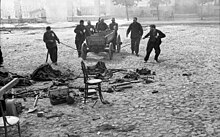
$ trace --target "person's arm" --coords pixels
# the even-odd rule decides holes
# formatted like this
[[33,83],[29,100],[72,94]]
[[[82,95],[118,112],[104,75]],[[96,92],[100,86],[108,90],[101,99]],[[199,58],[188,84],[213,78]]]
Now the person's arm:
[[131,25],[130,23],[128,30],[127,28],[126,37],[128,37],[129,32],[130,34],[131,29]]
[[55,41],[56,39],[59,44],[60,44],[59,38],[57,36],[53,31],[52,33],[53,33],[55,37]]
[[149,37],[150,33],[150,32],[146,34],[143,38],[144,39],[148,37]]
[[46,44],[47,43],[46,36],[45,32],[43,36],[43,40]]
[[166,35],[162,32],[159,30],[156,31],[160,34],[159,35],[157,38],[161,38],[159,39],[166,37]]
[[117,22],[114,29],[117,31],[118,29],[118,24]]
[[139,28],[140,36],[144,35],[143,34],[143,29],[140,23]]
[[81,34],[82,33],[79,28],[79,26],[76,26],[75,30],[73,31],[77,34]]

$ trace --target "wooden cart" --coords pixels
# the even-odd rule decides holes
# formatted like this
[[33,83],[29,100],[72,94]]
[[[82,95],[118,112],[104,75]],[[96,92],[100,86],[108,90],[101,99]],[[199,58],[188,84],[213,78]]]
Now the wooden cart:
[[[109,30],[108,31],[104,31],[102,32],[96,33],[93,35],[86,37],[86,39],[84,43],[82,45],[81,52],[81,56],[83,60],[85,60],[88,52],[92,52],[96,53],[103,52],[107,52],[110,60],[113,58],[113,52],[114,52],[112,40],[114,39],[115,35],[115,31]],[[120,34],[117,38],[116,43],[117,43],[116,48],[117,48],[117,52],[120,52],[121,41],[120,36]]]

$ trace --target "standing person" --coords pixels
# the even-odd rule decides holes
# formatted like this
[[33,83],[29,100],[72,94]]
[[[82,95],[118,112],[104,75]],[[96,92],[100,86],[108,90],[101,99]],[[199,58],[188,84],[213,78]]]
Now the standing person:
[[99,16],[98,22],[97,22],[95,27],[96,31],[97,33],[98,31],[97,32],[98,26],[101,20],[101,18]]
[[87,21],[86,30],[86,37],[89,36],[93,35],[95,31],[95,28],[92,24],[91,26],[91,21],[89,20]]
[[46,44],[46,48],[48,49],[48,53],[50,56],[51,60],[53,64],[57,65],[57,52],[58,50],[56,42],[57,41],[59,45],[60,43],[60,42],[58,38],[54,32],[52,31],[50,26],[49,26],[47,27],[46,28],[46,32],[44,33],[43,40]]
[[116,47],[117,34],[118,28],[118,23],[115,22],[115,18],[112,18],[112,23],[109,24],[109,29],[111,30],[115,30],[115,35],[112,41],[113,43],[113,48],[115,51]]
[[97,32],[99,32],[104,31],[108,29],[108,25],[104,22],[104,19],[101,19],[101,20],[97,27]]
[[148,38],[146,37],[150,37],[147,44],[146,55],[144,59],[145,62],[147,62],[149,58],[150,54],[154,47],[155,52],[155,56],[154,59],[157,63],[158,62],[158,58],[161,51],[160,48],[160,44],[162,43],[161,38],[163,38],[167,36],[162,32],[160,30],[156,29],[156,27],[153,23],[151,26],[150,24],[150,29],[149,33],[144,36],[143,39]]
[[131,37],[130,35],[131,41],[131,49],[133,55],[135,51],[136,56],[139,56],[139,48],[140,40],[143,34],[143,29],[140,23],[137,22],[137,17],[134,17],[133,19],[133,23],[130,24],[128,29],[127,30],[126,37],[128,37],[128,35],[131,31]]
[[1,45],[0,47],[0,68],[3,64],[3,57],[1,49]]
[[84,20],[80,20],[80,24],[76,26],[75,31],[74,29],[75,34],[76,32],[75,43],[78,53],[78,57],[82,56],[81,55],[81,47],[85,39],[86,26],[85,28],[84,24]]

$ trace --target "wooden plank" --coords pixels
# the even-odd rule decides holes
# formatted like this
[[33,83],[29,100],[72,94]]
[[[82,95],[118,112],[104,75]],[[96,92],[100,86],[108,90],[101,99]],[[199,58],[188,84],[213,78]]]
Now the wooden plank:
[[14,79],[0,89],[0,100],[2,100],[3,99],[3,95],[4,93],[12,88],[19,82],[19,78],[14,78]]

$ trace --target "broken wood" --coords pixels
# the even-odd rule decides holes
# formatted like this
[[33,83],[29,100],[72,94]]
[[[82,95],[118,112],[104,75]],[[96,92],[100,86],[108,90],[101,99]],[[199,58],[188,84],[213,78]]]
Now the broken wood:
[[57,113],[59,114],[52,114],[45,117],[48,119],[56,117],[61,117],[65,114],[61,113]]
[[122,83],[110,85],[116,87],[120,86],[127,85],[134,83],[139,83],[143,81],[137,80],[133,81],[125,82]]
[[12,88],[19,82],[19,78],[14,78],[14,79],[0,89],[0,99],[3,99],[3,95],[4,93]]

